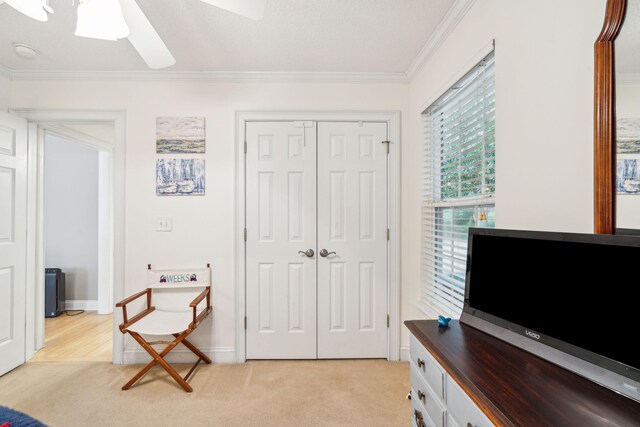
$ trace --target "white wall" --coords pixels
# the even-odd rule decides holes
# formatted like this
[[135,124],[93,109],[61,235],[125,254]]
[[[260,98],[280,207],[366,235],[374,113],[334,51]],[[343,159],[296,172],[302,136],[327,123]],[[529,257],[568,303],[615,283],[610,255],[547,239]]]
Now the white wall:
[[5,76],[0,72],[0,111],[4,111],[6,112],[9,107],[10,103],[11,87],[11,81]]
[[[17,81],[13,83],[12,108],[126,110],[126,154],[125,295],[145,288],[147,263],[161,267],[202,266],[211,263],[213,271],[213,320],[199,329],[193,339],[202,349],[214,351],[214,361],[233,361],[235,342],[234,291],[236,284],[234,256],[235,156],[235,112],[250,110],[401,110],[404,115],[407,110],[408,84],[316,83],[148,82],[108,81],[98,82],[82,81]],[[155,188],[155,117],[166,116],[204,116],[206,120],[206,195],[190,197],[156,197]],[[173,216],[173,232],[155,232],[157,216]],[[127,349],[139,349],[134,343],[127,342]]]
[[66,274],[66,300],[98,300],[98,151],[53,136],[47,135],[45,139],[44,174],[44,225],[45,267],[50,268],[61,268]]
[[83,124],[72,123],[63,125],[68,129],[81,133],[90,137],[101,141],[106,142],[112,145],[116,143],[115,127],[111,124]]
[[[637,101],[640,99],[640,83],[625,83],[616,85],[616,113],[618,118],[640,118],[640,102]],[[617,200],[616,213],[617,227],[621,228],[640,229],[640,195],[618,195]]]
[[[499,227],[591,232],[593,227],[592,184],[593,44],[603,22],[605,0],[581,0],[522,2],[507,0],[479,0],[409,85],[395,84],[130,82],[14,81],[12,87],[12,108],[127,109],[126,193],[126,294],[142,288],[145,278],[144,268],[147,263],[164,266],[199,265],[212,262],[215,287],[213,328],[200,331],[194,339],[205,348],[216,348],[222,353],[234,347],[234,266],[233,261],[234,145],[234,112],[240,110],[348,109],[367,110],[402,110],[402,320],[425,316],[415,306],[420,297],[420,211],[421,155],[420,112],[457,76],[473,65],[468,61],[491,40],[496,39],[497,219]],[[159,198],[154,195],[154,128],[156,115],[204,115],[207,121],[206,197]],[[173,215],[173,233],[158,233],[153,230],[156,216]],[[403,327],[401,346],[408,346],[408,335]]]
[[[605,0],[527,1],[499,0],[479,0],[472,8],[435,54],[412,81],[403,154],[403,228],[407,231],[403,235],[403,318],[424,317],[414,304],[420,299],[420,233],[410,231],[420,230],[420,207],[421,159],[419,154],[421,141],[420,114],[434,99],[474,64],[468,61],[495,38],[496,66],[496,205],[497,227],[508,228],[593,232],[593,137],[593,44],[601,28],[604,16]],[[401,342],[407,343],[406,331]]]

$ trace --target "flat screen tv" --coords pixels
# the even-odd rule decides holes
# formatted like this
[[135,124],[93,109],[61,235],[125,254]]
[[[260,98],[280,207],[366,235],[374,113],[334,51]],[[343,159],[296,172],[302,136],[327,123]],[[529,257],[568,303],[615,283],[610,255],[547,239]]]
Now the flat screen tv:
[[637,349],[640,341],[640,237],[471,228],[469,235],[465,298],[461,322],[473,326],[640,402],[640,353]]

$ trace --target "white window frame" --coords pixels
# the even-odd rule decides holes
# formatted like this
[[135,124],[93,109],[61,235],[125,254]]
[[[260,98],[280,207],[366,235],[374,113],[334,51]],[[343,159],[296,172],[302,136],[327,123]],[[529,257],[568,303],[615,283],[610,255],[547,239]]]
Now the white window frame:
[[[452,85],[434,102],[423,113],[423,184],[421,222],[422,226],[422,255],[421,259],[422,287],[418,307],[427,315],[434,318],[441,314],[455,318],[460,316],[464,298],[464,280],[466,260],[466,229],[464,237],[444,238],[445,244],[450,250],[448,254],[442,249],[443,235],[450,233],[460,232],[466,227],[445,223],[441,217],[444,209],[473,209],[474,227],[484,226],[495,221],[495,130],[487,133],[488,126],[484,123],[481,130],[473,134],[482,136],[482,154],[474,154],[482,165],[480,178],[472,178],[478,181],[478,185],[469,185],[477,194],[469,195],[461,195],[462,172],[460,166],[460,160],[464,154],[455,154],[455,150],[464,151],[466,141],[462,147],[448,146],[445,151],[453,149],[453,158],[458,160],[458,169],[455,173],[458,194],[454,197],[443,197],[442,192],[443,184],[441,180],[442,141],[432,127],[434,114],[441,115],[457,104],[459,99],[470,99],[468,88],[475,86],[479,89],[472,95],[473,99],[485,99],[485,89],[489,88],[493,94],[490,105],[495,105],[495,95],[493,91],[495,80],[494,68],[495,63],[493,49]],[[486,185],[488,159],[493,160],[493,184]],[[487,159],[485,150],[488,139],[494,141],[493,155]],[[483,115],[488,111],[492,114],[490,121],[495,129],[495,111],[482,109]],[[493,218],[487,222],[487,213]],[[484,80],[489,75],[490,81]]]

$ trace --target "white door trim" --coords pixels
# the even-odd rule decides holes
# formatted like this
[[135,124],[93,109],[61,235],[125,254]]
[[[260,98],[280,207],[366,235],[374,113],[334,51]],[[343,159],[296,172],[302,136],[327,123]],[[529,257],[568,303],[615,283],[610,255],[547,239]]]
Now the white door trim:
[[388,212],[390,235],[388,258],[388,310],[390,321],[388,336],[388,360],[395,361],[399,360],[400,317],[400,198],[400,139],[400,111],[236,111],[236,172],[235,193],[236,197],[235,244],[236,278],[235,289],[236,311],[236,362],[241,363],[246,362],[246,341],[245,320],[246,312],[245,277],[246,267],[244,233],[246,222],[245,189],[245,161],[244,152],[246,123],[254,121],[328,121],[337,122],[341,121],[356,122],[386,122],[390,139],[388,165],[389,212]]
[[[30,123],[28,172],[29,176],[28,225],[27,229],[28,241],[27,269],[32,279],[27,282],[27,298],[28,303],[26,329],[26,360],[30,359],[44,343],[44,276],[42,212],[43,192],[43,141],[45,132],[51,132],[69,138],[74,136],[74,132],[59,125],[70,124],[102,124],[109,123],[114,125],[116,139],[114,144],[89,138],[85,135],[73,140],[111,154],[111,161],[107,166],[110,170],[110,185],[112,189],[108,206],[110,214],[108,239],[103,246],[110,248],[104,256],[110,257],[112,267],[103,280],[111,281],[114,285],[106,287],[114,290],[110,300],[121,300],[124,294],[125,232],[125,155],[126,133],[126,111],[14,109],[12,113],[27,119]],[[124,338],[116,326],[121,322],[120,313],[116,312],[114,316],[113,335],[113,363],[122,365],[124,352]],[[37,133],[37,137],[32,134]]]

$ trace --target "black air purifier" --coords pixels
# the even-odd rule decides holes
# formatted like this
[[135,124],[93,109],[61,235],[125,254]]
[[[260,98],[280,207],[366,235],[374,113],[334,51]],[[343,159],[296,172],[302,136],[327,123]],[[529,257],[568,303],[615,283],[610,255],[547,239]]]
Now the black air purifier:
[[56,317],[63,313],[65,309],[64,305],[65,303],[65,274],[60,268],[47,268],[45,271],[45,317]]

